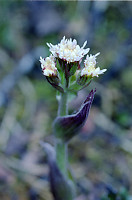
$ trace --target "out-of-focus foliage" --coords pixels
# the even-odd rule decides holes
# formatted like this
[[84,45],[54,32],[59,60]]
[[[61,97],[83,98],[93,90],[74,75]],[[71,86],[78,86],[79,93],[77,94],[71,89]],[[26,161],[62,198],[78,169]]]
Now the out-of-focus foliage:
[[[35,199],[52,200],[52,196],[49,189],[48,178],[48,166],[43,152],[39,145],[39,140],[44,140],[54,144],[54,137],[52,134],[52,124],[57,112],[57,102],[55,98],[56,92],[46,81],[42,74],[39,59],[40,56],[45,57],[49,54],[46,42],[50,42],[56,44],[65,35],[77,39],[80,45],[87,39],[91,54],[102,52],[98,58],[98,65],[108,69],[106,73],[94,81],[88,89],[83,90],[79,94],[69,105],[69,112],[71,113],[79,107],[87,95],[91,88],[97,87],[97,93],[95,96],[89,118],[78,137],[75,137],[69,145],[70,166],[77,181],[78,196],[76,200],[95,200],[103,198],[107,200],[110,199],[131,199],[132,189],[132,105],[132,14],[132,3],[129,1],[87,1],[72,1],[74,2],[62,1],[0,1],[0,123],[0,199],[4,200],[17,199],[23,200]],[[121,188],[126,188],[127,193],[125,197],[119,197],[120,192],[116,192],[114,197],[110,197],[110,194],[107,189],[109,185],[113,191],[121,191]]]
[[120,189],[118,192],[114,190],[111,188],[107,188],[108,192],[107,190],[107,195],[101,198],[103,199],[100,200],[131,200],[132,198],[132,196],[129,196],[128,191],[124,188],[123,187],[121,188]]

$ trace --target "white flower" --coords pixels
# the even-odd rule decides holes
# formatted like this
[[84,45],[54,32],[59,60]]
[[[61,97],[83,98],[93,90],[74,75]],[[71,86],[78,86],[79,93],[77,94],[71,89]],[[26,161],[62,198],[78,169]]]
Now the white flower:
[[84,66],[86,66],[82,69],[81,74],[81,76],[85,75],[93,77],[95,76],[98,77],[98,75],[102,74],[108,69],[105,69],[101,70],[98,66],[96,69],[96,58],[100,53],[95,54],[97,55],[89,55],[91,56],[87,55],[85,62],[84,60]]
[[49,49],[53,55],[53,56],[64,60],[68,62],[67,63],[79,61],[89,52],[89,48],[85,49],[83,48],[86,46],[87,42],[86,40],[81,48],[78,44],[77,46],[77,42],[74,38],[73,42],[71,38],[69,39],[65,39],[65,35],[58,45],[52,45],[51,43],[47,43],[47,45],[48,45],[50,49]]
[[57,68],[55,66],[55,61],[53,56],[52,55],[48,57],[47,56],[44,60],[41,56],[39,61],[41,62],[41,67],[44,75],[47,76],[52,76],[52,75],[56,76],[57,74]]

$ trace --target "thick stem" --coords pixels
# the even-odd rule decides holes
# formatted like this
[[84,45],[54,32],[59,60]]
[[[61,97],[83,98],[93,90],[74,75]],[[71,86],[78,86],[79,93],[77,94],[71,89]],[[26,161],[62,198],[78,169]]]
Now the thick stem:
[[68,94],[65,92],[66,93],[61,93],[61,98],[59,102],[58,115],[59,116],[64,116],[68,114],[68,109],[67,102],[67,98]]
[[63,175],[67,176],[67,144],[63,143],[62,141],[58,141],[56,144],[56,155],[57,163],[59,168],[63,174]]
[[[66,176],[67,176],[67,144],[65,143],[60,139],[56,142],[56,157],[58,166],[62,173]],[[62,93],[61,96],[61,98],[59,102],[58,112],[58,116],[64,116],[68,114],[67,98],[67,93]]]

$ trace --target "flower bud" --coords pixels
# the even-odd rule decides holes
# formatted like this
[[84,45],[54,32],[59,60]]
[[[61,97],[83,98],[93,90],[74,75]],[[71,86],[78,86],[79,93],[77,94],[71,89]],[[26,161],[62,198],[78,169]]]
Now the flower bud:
[[47,81],[57,90],[62,93],[64,93],[64,92],[63,88],[59,86],[59,82],[60,82],[59,78],[56,76],[49,76],[51,77],[46,77]]
[[70,68],[69,72],[70,76],[74,75],[79,65],[79,62],[75,62],[70,64]]
[[88,79],[86,75],[82,76],[78,76],[77,80],[77,84],[83,86],[86,84],[87,80]]

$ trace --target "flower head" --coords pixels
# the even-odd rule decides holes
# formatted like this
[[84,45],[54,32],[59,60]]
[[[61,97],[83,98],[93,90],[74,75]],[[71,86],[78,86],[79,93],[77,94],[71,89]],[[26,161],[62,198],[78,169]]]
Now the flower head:
[[86,40],[81,48],[79,45],[78,45],[76,40],[74,38],[73,42],[71,38],[69,39],[65,39],[65,35],[58,45],[52,45],[51,43],[47,43],[48,47],[49,45],[50,50],[54,57],[62,59],[66,61],[67,61],[67,63],[79,61],[89,52],[89,48],[85,49],[83,48],[86,46],[87,42]]
[[81,74],[81,76],[85,75],[93,77],[95,76],[98,77],[98,75],[102,74],[108,69],[105,69],[101,70],[100,67],[97,67],[96,69],[96,65],[97,61],[96,63],[96,58],[100,53],[95,54],[97,55],[89,55],[91,56],[87,55],[85,62],[84,60],[84,66],[86,66],[82,69]]
[[42,57],[40,57],[41,67],[44,75],[47,76],[56,76],[57,74],[57,69],[55,65],[55,60],[53,56],[52,55],[48,57],[47,56],[44,60]]

